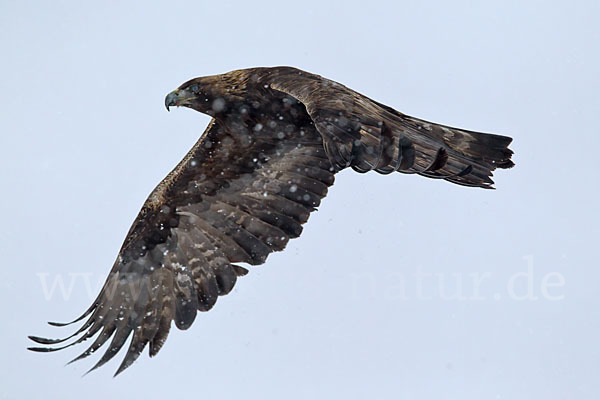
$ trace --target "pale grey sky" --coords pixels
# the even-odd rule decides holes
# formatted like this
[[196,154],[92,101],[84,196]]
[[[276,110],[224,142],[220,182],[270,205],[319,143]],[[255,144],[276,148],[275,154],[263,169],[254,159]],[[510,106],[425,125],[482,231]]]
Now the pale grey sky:
[[[1,339],[0,398],[161,398],[177,396],[278,399],[328,398],[433,399],[597,399],[600,393],[600,312],[598,248],[598,147],[600,8],[599,2],[506,1],[290,2],[148,2],[4,1],[0,1],[0,90],[0,136],[3,224],[0,251],[3,275],[0,284]],[[414,176],[340,173],[318,212],[312,216],[301,237],[239,281],[233,293],[220,299],[212,312],[201,314],[186,333],[173,329],[162,352],[152,360],[144,353],[136,364],[116,379],[111,379],[120,359],[83,378],[79,378],[98,358],[62,367],[87,346],[52,354],[27,353],[27,334],[58,337],[73,331],[44,325],[46,320],[69,320],[86,309],[109,270],[129,227],[149,192],[177,163],[203,131],[210,118],[190,110],[164,111],[163,96],[189,78],[253,66],[292,65],[329,77],[405,113],[449,125],[513,136],[516,168],[496,173],[497,191],[471,189]]]

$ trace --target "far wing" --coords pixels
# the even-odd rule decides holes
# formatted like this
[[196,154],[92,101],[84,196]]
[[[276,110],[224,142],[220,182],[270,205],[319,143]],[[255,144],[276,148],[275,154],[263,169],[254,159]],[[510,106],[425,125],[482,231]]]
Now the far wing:
[[442,178],[457,184],[490,188],[493,183],[491,176],[495,168],[509,168],[513,166],[511,159],[512,151],[507,148],[512,139],[504,136],[468,131],[429,122],[405,115],[331,80],[290,67],[265,68],[258,82],[261,86],[282,92],[294,97],[303,103],[321,135],[329,158],[336,169],[351,167],[360,172],[375,170],[383,174],[393,172],[416,173],[433,178]]
[[285,138],[277,135],[278,129],[247,132],[241,126],[234,132],[213,120],[201,138],[181,162],[158,186],[149,197],[130,230],[117,259],[101,292],[90,308],[76,321],[89,317],[83,326],[72,336],[59,340],[30,337],[36,342],[46,345],[61,343],[70,338],[77,338],[73,343],[60,347],[36,347],[33,351],[55,351],[97,336],[91,347],[74,360],[87,357],[110,340],[109,347],[92,370],[106,363],[122,348],[128,337],[132,336],[125,358],[119,368],[117,374],[132,364],[147,344],[152,357],[158,352],[166,339],[172,320],[179,329],[187,329],[194,321],[197,310],[206,311],[212,308],[218,296],[231,292],[237,277],[248,271],[234,263],[241,262],[256,265],[263,263],[271,252],[282,250],[290,238],[298,237],[311,212],[318,206],[334,179],[333,171],[322,146],[321,136],[312,128],[299,133],[286,131]]

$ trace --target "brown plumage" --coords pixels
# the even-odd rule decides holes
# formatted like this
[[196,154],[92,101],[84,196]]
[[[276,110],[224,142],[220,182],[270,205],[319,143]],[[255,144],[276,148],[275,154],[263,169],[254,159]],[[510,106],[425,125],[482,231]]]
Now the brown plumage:
[[270,252],[283,250],[289,239],[298,237],[311,211],[316,209],[332,184],[337,171],[349,167],[359,172],[375,171],[384,174],[399,172],[446,180],[461,185],[492,188],[492,171],[498,168],[510,168],[512,151],[507,148],[512,138],[457,129],[413,118],[368,98],[336,82],[290,67],[248,69],[190,80],[168,95],[165,101],[166,106],[185,106],[214,117],[200,139],[170,174],[151,193],[132,226],[103,288],[89,309],[71,324],[87,318],[82,327],[66,339],[29,338],[43,345],[59,344],[73,338],[73,343],[59,347],[35,347],[30,350],[50,352],[71,346],[98,335],[90,348],[74,360],[87,357],[109,341],[108,349],[92,370],[109,361],[132,335],[126,355],[116,375],[131,365],[148,344],[150,356],[156,355],[166,340],[172,320],[179,329],[187,329],[195,320],[197,312],[211,309],[219,296],[230,293],[238,277],[249,271],[234,263],[263,264]]

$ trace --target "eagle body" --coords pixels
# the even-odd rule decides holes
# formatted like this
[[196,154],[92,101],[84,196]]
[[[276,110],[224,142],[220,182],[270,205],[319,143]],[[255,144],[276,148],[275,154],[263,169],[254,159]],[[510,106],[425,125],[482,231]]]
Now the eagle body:
[[[55,351],[95,338],[90,347],[73,361],[85,358],[110,341],[108,348],[92,370],[106,363],[130,340],[126,354],[116,374],[130,366],[147,345],[151,356],[156,355],[164,343],[173,321],[178,329],[187,329],[194,321],[198,312],[211,310],[219,296],[229,293],[239,278],[249,271],[236,263],[263,264],[271,252],[283,250],[289,240],[301,234],[303,225],[325,196],[338,171],[349,168],[361,173],[369,172],[415,174],[466,186],[492,188],[492,173],[495,169],[512,167],[509,137],[458,129],[418,119],[401,113],[331,80],[291,67],[239,69],[225,74],[191,79],[166,96],[165,105],[185,107],[210,115],[212,119],[204,133],[183,159],[151,193],[134,222],[104,285],[95,301],[76,321],[86,320],[73,335],[63,339],[29,338],[45,347],[29,348],[35,351]],[[49,348],[70,339],[72,343]],[[70,324],[50,323],[58,327]]]

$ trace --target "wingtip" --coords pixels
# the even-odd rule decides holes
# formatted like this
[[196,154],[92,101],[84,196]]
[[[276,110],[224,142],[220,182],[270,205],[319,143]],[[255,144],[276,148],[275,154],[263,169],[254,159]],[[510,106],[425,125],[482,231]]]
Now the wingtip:
[[62,327],[70,325],[80,321],[90,314],[96,307],[97,305],[97,299],[84,313],[75,319],[69,322],[60,322],[48,321],[47,323],[52,326],[58,327]]
[[132,364],[126,364],[124,363],[120,365],[120,366],[115,373],[114,372],[113,378],[115,378],[119,375]]
[[52,326],[57,327],[62,327],[67,326],[77,321],[72,321],[67,323],[63,323],[59,322],[48,321],[47,323]]
[[[86,372],[84,373],[82,377],[84,377],[93,371],[102,366],[106,363],[107,360],[102,360],[102,359]],[[123,364],[122,364],[112,377],[114,378],[125,370],[129,365],[124,366]],[[71,360],[74,361],[76,360]]]
[[[88,374],[97,369],[106,363],[107,362],[102,359],[95,364],[95,365],[85,372],[82,376],[83,377],[87,376]],[[74,361],[73,359],[72,361]]]
[[87,351],[83,353],[69,361],[64,365],[67,366],[71,364],[84,358],[85,358],[91,354],[92,353]]
[[46,345],[59,343],[60,342],[64,340],[62,339],[50,339],[36,336],[32,335],[28,335],[30,336],[27,336],[29,340],[33,341],[33,342]]
[[48,352],[53,351],[49,348],[39,347],[27,347],[27,350],[35,352]]
[[93,371],[100,367],[100,366],[104,364],[100,362],[102,361],[102,360],[97,363],[91,368],[82,375],[83,378]]

